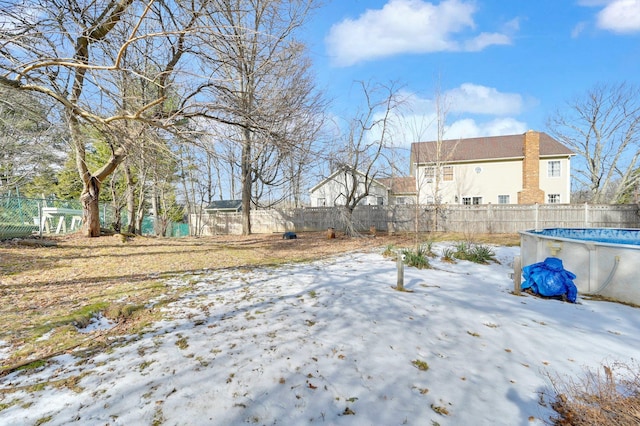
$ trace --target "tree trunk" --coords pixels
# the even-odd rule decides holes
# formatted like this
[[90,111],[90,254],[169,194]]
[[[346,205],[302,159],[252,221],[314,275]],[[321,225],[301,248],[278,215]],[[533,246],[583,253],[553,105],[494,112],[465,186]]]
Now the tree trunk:
[[[118,233],[121,231],[121,211],[122,207],[119,202],[117,193],[116,188],[115,174],[112,174],[110,181],[110,190],[112,199],[113,217],[113,221],[111,222],[111,226],[114,231]],[[104,222],[105,220],[105,225],[107,225],[107,219],[105,214]]]
[[136,230],[136,226],[135,215],[136,217],[134,183],[132,174],[129,167],[125,165],[124,170],[127,185],[126,192],[127,214],[127,221],[128,219],[127,228],[127,232],[131,234],[135,234]]
[[352,237],[356,236],[357,234],[353,220],[353,213],[354,207],[349,206],[345,206],[343,210],[344,213],[343,222],[345,226],[345,235]]
[[245,140],[243,144],[241,164],[242,170],[241,182],[242,186],[242,205],[243,227],[243,235],[251,235],[251,223],[250,219],[251,201],[252,178],[251,149],[251,134],[249,130],[245,128],[244,133]]
[[[151,188],[151,215],[154,219],[154,235],[159,236],[163,236],[164,232],[161,228],[160,223],[161,225],[160,210],[158,204],[158,187],[157,189],[158,176],[156,175],[154,179],[154,183]],[[163,212],[165,211],[163,208]]]
[[99,210],[99,203],[100,181],[92,175],[85,183],[80,199],[83,207],[83,233],[88,237],[99,237],[101,232]]
[[144,212],[139,209],[138,210],[136,217],[137,233],[138,235],[142,235],[142,230],[144,218]]

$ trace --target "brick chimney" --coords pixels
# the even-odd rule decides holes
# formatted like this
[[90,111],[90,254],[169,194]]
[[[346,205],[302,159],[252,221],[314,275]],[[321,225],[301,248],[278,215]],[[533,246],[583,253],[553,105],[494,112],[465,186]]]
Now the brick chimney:
[[523,204],[544,203],[544,192],[540,189],[539,184],[540,164],[539,160],[540,148],[540,133],[529,129],[524,135],[523,146],[524,161],[522,166],[523,178],[523,187],[522,191],[518,192],[518,204]]

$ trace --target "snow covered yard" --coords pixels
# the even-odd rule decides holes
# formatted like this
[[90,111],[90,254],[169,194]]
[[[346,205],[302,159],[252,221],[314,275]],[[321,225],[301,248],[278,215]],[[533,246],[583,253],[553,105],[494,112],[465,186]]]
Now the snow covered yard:
[[539,404],[541,392],[549,392],[548,375],[579,376],[586,367],[597,369],[600,363],[640,358],[639,309],[617,304],[579,299],[577,305],[511,294],[512,260],[520,248],[495,247],[499,264],[479,265],[464,261],[453,264],[432,260],[433,270],[405,269],[405,293],[395,291],[396,265],[377,251],[345,255],[308,264],[296,264],[283,267],[211,271],[172,280],[173,286],[193,285],[193,290],[166,311],[166,320],[155,324],[143,335],[131,336],[126,344],[88,359],[70,354],[55,358],[41,369],[15,372],[0,380],[0,424],[175,425],[279,424],[420,425],[541,425],[554,411]]

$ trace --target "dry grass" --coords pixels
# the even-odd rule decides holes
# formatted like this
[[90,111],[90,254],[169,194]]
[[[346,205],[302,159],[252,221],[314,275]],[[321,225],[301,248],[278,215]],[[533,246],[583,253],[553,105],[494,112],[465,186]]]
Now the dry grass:
[[[121,236],[107,236],[89,239],[76,236],[57,238],[55,246],[27,246],[8,241],[0,243],[0,347],[9,347],[10,357],[2,360],[0,376],[19,367],[74,349],[96,350],[115,343],[114,337],[137,332],[161,316],[159,307],[177,299],[188,286],[178,289],[167,284],[167,277],[223,268],[242,268],[308,261],[344,252],[370,249],[387,245],[408,246],[416,239],[411,235],[327,239],[325,233],[305,233],[292,240],[283,240],[281,234],[174,239],[139,237],[123,240]],[[85,325],[99,312],[118,323],[114,329],[89,335],[78,333],[77,328]],[[477,243],[518,244],[518,236],[489,236],[477,235]],[[454,240],[462,237],[455,234],[431,234],[421,238],[433,240]]]
[[640,373],[637,363],[626,364],[622,363],[616,363],[609,365],[602,365],[602,371],[586,371],[583,376],[576,380],[572,379],[550,378],[555,392],[551,406],[558,415],[550,419],[553,425],[562,426],[623,426],[640,424]]

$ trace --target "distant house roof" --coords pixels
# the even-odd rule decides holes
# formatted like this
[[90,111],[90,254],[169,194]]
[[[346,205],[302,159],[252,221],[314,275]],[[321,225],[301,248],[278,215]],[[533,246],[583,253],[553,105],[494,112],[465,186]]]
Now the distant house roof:
[[242,206],[242,200],[220,200],[218,201],[214,201],[204,208],[209,211],[217,211],[236,212],[240,211]]
[[388,188],[389,188],[392,194],[416,194],[416,181],[415,177],[409,177],[380,178],[379,177],[378,181]]
[[[442,141],[440,157],[439,161],[446,162],[461,162],[504,159],[515,159],[524,157],[523,146],[524,134],[446,140]],[[572,151],[546,133],[540,132],[540,157],[569,156],[575,155]],[[433,141],[412,143],[411,156],[413,163],[427,163],[437,161],[437,142]]]

